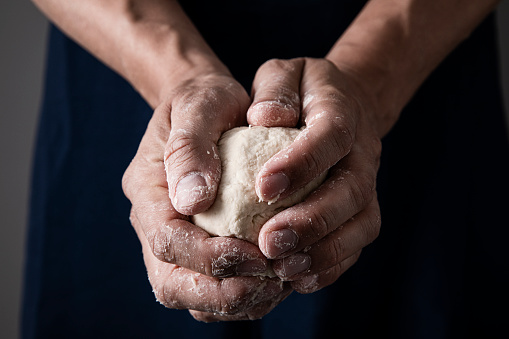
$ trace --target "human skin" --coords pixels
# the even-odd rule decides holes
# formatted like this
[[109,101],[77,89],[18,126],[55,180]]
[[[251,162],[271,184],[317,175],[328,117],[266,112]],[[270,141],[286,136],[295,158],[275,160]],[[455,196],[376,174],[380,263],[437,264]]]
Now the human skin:
[[[362,249],[376,238],[381,226],[375,184],[381,150],[380,140],[397,120],[402,109],[428,75],[495,7],[498,0],[371,0],[323,59],[270,60],[260,67],[254,80],[251,99],[217,58],[175,1],[70,1],[36,0],[36,4],[65,32],[129,81],[155,110],[135,158],[124,175],[123,188],[132,205],[131,220],[141,242],[148,274],[158,300],[168,307],[190,309],[195,318],[205,321],[251,319],[265,315],[292,291],[311,293],[332,283],[356,261]],[[201,212],[212,204],[220,177],[220,160],[214,156],[217,140],[224,131],[246,123],[246,111],[249,124],[271,126],[306,126],[302,136],[284,151],[289,157],[275,157],[268,161],[258,175],[256,185],[258,197],[266,201],[287,196],[320,173],[329,169],[328,180],[303,202],[276,215],[263,226],[259,238],[260,248],[238,239],[212,237],[191,223],[187,216]],[[270,263],[280,279],[264,280],[251,276],[264,271]],[[190,283],[200,288],[182,289]],[[298,222],[288,223],[290,216]]]

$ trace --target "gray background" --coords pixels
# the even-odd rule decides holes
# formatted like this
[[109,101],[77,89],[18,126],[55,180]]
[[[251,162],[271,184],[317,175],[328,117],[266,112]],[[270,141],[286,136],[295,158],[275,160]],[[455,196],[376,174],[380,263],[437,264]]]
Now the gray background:
[[[16,338],[18,331],[18,315],[22,276],[23,248],[25,231],[29,176],[35,128],[41,93],[47,21],[29,1],[0,1],[0,221],[0,285],[0,338]],[[500,41],[504,92],[506,107],[509,107],[509,4],[506,0],[499,8]]]

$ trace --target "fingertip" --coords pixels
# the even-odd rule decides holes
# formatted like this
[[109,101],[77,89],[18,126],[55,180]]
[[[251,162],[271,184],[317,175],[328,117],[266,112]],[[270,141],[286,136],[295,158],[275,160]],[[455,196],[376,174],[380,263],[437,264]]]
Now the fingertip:
[[281,172],[277,173],[264,175],[260,175],[255,185],[256,194],[261,201],[267,202],[270,204],[275,202],[278,200],[282,193],[286,191],[290,186],[290,181],[286,174]]
[[217,186],[208,184],[203,174],[194,172],[186,175],[177,183],[173,199],[171,199],[175,209],[180,213],[186,215],[193,215],[207,210],[212,204],[214,200]]
[[248,123],[254,126],[277,127],[295,127],[299,120],[300,112],[293,105],[284,103],[280,101],[275,101],[269,100],[267,101],[262,101],[254,104],[248,109],[247,115]]
[[272,259],[277,259],[296,248],[299,240],[299,237],[296,232],[290,229],[280,229],[278,230],[270,231],[260,236],[260,248],[262,252],[267,258]]

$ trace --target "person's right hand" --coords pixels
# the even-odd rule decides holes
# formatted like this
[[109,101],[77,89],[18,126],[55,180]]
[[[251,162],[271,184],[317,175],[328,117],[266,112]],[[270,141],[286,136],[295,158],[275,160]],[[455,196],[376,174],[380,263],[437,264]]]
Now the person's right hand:
[[[233,315],[234,319],[259,317],[272,309],[275,300],[283,299],[288,293],[279,279],[271,280],[251,276],[265,272],[269,264],[257,246],[242,240],[222,237],[210,237],[207,232],[192,224],[187,215],[196,214],[208,208],[214,200],[221,173],[221,166],[216,144],[221,134],[226,130],[245,123],[245,113],[250,103],[249,95],[228,73],[208,73],[181,82],[179,86],[171,90],[166,98],[156,109],[140,144],[138,151],[123,178],[123,190],[132,203],[131,221],[142,244],[147,271],[157,299],[167,307],[192,309],[205,312]],[[206,313],[195,312],[195,316],[206,320]]]

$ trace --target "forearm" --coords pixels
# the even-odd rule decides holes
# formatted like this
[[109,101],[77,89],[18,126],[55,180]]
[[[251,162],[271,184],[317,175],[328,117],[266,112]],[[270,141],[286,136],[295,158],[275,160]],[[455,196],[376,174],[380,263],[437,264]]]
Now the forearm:
[[331,50],[327,57],[340,68],[352,73],[364,89],[373,99],[371,106],[375,111],[378,121],[378,131],[381,136],[385,135],[397,119],[402,109],[425,79],[452,50],[473,31],[478,24],[496,7],[497,0],[371,0]]
[[152,0],[141,0],[137,1],[119,0],[113,1],[91,0],[83,1],[33,0],[36,4],[59,28],[130,82],[153,107],[158,105],[167,91],[177,84],[176,83],[206,70],[213,72],[228,72],[225,66],[219,61],[195,28],[176,1]]

